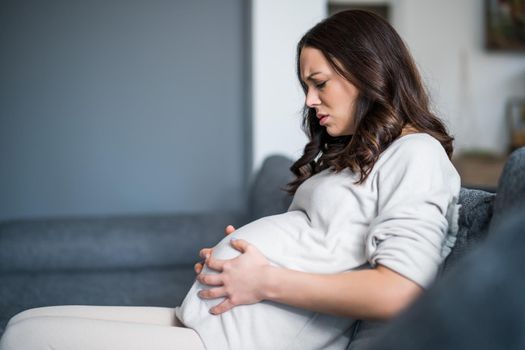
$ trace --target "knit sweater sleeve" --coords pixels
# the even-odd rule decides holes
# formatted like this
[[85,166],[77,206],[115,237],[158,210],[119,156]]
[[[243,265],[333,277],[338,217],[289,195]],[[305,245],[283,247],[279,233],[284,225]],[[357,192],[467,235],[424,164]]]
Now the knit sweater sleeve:
[[457,203],[460,187],[459,176],[438,141],[425,134],[425,137],[411,137],[391,145],[394,150],[387,150],[378,162],[373,181],[377,187],[378,198],[377,207],[377,215],[371,224],[366,237],[366,256],[371,266],[383,265],[411,280],[424,288],[432,282],[444,257],[442,253],[451,227],[458,218],[451,212],[457,212]]

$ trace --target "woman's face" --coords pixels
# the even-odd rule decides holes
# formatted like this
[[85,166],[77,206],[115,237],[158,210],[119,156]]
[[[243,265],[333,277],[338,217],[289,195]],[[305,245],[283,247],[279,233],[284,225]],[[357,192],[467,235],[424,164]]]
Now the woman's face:
[[326,127],[327,133],[333,137],[351,135],[355,132],[354,118],[356,101],[358,96],[358,91],[356,87],[334,70],[321,52],[317,49],[309,47],[305,47],[301,50],[300,59],[301,80],[306,84],[307,88],[305,103],[309,108],[314,108],[320,125]]

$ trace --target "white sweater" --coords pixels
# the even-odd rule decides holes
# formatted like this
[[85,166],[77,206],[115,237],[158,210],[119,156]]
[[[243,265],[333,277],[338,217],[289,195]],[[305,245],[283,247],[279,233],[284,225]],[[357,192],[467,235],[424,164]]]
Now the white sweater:
[[[457,203],[460,187],[460,179],[440,143],[426,133],[407,135],[396,140],[382,153],[364,184],[356,185],[357,175],[346,169],[339,173],[327,169],[309,178],[299,187],[287,212],[262,218],[243,226],[222,240],[213,250],[213,255],[220,260],[238,256],[239,252],[230,247],[229,241],[233,238],[242,238],[255,245],[274,265],[296,270],[317,273],[336,273],[354,269],[367,263],[384,265],[425,288],[434,278],[445,254],[450,250],[446,243],[453,242],[457,220]],[[313,312],[268,301],[236,307],[220,316],[210,314],[209,309],[224,299],[204,300],[197,296],[197,291],[208,287],[195,282],[176,314],[185,325],[197,331],[207,349],[344,349],[348,342],[349,329],[355,320]],[[205,268],[203,273],[215,273]]]

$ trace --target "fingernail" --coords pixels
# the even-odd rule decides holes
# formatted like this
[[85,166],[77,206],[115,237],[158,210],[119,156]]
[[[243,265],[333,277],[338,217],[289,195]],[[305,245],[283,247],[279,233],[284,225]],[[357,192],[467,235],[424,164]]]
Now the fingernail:
[[210,254],[208,252],[205,256],[205,259],[209,259],[210,258]]
[[215,315],[216,314],[214,310],[212,309],[210,309],[209,312],[210,314]]

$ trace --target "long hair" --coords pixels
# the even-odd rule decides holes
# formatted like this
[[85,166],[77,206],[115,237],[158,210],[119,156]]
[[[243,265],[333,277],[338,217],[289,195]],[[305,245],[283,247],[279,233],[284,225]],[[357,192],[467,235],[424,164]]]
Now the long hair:
[[302,128],[310,140],[304,148],[303,154],[290,168],[297,178],[288,184],[287,192],[294,194],[300,184],[313,175],[327,168],[332,168],[338,172],[348,167],[359,176],[358,184],[364,182],[381,154],[394,140],[400,136],[405,126],[410,125],[419,132],[428,133],[440,142],[450,159],[453,151],[452,138],[448,133],[443,123],[429,109],[429,99],[416,66],[404,42],[390,24],[381,17],[368,11],[358,10],[347,10],[336,14],[317,24],[304,35],[297,45],[296,58],[297,74],[303,90],[307,94],[307,87],[301,78],[300,55],[303,48],[308,47],[318,49],[324,56],[333,69],[358,89],[354,119],[355,131],[351,136],[331,137],[319,123],[315,109],[304,106]]

